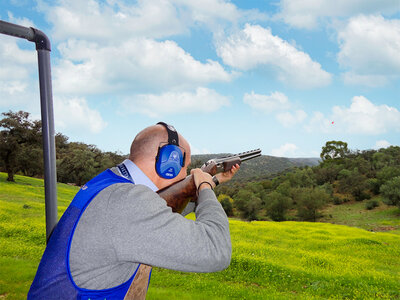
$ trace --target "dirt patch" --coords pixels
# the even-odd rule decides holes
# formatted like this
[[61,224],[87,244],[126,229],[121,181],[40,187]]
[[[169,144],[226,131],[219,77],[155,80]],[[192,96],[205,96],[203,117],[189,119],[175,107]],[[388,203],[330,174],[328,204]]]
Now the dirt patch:
[[383,232],[390,231],[398,229],[397,227],[391,226],[379,226],[381,227],[377,227],[372,230],[374,231]]

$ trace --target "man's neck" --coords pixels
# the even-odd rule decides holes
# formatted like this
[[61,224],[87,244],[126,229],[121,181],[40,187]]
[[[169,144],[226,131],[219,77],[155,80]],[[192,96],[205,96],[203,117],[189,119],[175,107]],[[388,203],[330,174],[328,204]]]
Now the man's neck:
[[[151,189],[155,191],[159,189],[160,189],[159,183],[155,180],[157,176],[154,176],[149,169],[144,166],[139,162],[135,162],[129,159],[126,162],[128,169],[137,169],[136,173],[142,173],[140,174],[136,174],[137,175],[139,175],[141,179],[140,181],[135,180],[135,175],[135,174],[134,174],[131,174],[136,184],[144,184],[151,188]],[[147,177],[145,178],[142,177]]]

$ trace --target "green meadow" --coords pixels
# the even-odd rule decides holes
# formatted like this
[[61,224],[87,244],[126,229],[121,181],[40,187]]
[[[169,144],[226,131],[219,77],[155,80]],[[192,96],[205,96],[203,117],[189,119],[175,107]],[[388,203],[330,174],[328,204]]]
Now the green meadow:
[[[373,232],[359,228],[327,223],[285,222],[276,223],[263,221],[247,222],[231,219],[230,225],[233,248],[232,262],[227,270],[211,274],[186,273],[154,268],[147,299],[400,299],[400,237],[398,230],[391,232]],[[16,175],[16,183],[6,182],[6,174],[0,172],[0,299],[24,299],[34,276],[45,245],[44,193],[42,180]],[[77,192],[77,187],[59,184],[58,189],[59,217]],[[400,223],[392,217],[399,211],[390,213],[389,226],[395,227]],[[363,228],[361,219],[357,219],[357,225]],[[339,213],[332,210],[331,216]]]

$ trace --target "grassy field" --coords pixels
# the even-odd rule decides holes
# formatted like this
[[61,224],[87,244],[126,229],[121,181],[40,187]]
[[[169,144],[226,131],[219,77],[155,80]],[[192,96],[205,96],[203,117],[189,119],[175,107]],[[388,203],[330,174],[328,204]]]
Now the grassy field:
[[338,205],[334,205],[332,204],[326,207],[322,212],[324,216],[320,221],[323,222],[352,226],[365,229],[370,231],[381,232],[388,232],[398,234],[400,234],[400,208],[393,206],[389,206],[383,203],[381,198],[378,196],[373,199],[379,202],[379,206],[371,210],[367,210],[365,207],[365,201],[361,202],[349,202]]
[[[400,299],[400,235],[387,232],[371,232],[363,229],[325,223],[287,222],[246,222],[231,219],[230,224],[233,247],[233,255],[231,265],[226,271],[210,274],[184,273],[154,268],[147,299]],[[7,183],[5,173],[0,173],[0,299],[24,299],[34,275],[45,245],[43,181],[16,175],[16,183]],[[77,191],[76,187],[58,184],[59,217]],[[383,217],[383,221],[373,221],[380,226],[381,222],[393,222],[391,226],[396,226],[395,212]],[[373,210],[375,219],[380,210]],[[332,218],[336,212],[330,210]],[[359,226],[365,226],[360,219]],[[342,216],[344,223],[347,216]]]

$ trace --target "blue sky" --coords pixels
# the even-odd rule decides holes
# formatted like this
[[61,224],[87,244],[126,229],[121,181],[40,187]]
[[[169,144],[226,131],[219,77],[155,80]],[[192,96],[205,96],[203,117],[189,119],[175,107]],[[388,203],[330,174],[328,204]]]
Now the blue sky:
[[[351,149],[374,149],[400,144],[400,0],[282,0],[278,1],[170,0],[125,1],[121,0],[91,1],[68,0],[56,1],[5,0],[0,2],[0,19],[40,29],[48,35],[52,43],[52,72],[56,130],[68,136],[71,141],[80,141],[98,146],[102,150],[128,153],[131,141],[139,130],[160,121],[171,123],[190,142],[193,153],[240,152],[261,147],[263,154],[291,157],[317,157],[327,140],[345,140]],[[0,112],[21,110],[30,111],[35,119],[40,117],[36,53],[33,43],[2,35],[0,39]]]

